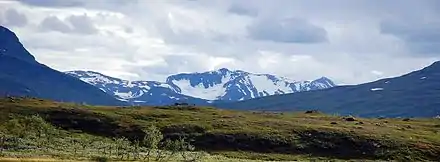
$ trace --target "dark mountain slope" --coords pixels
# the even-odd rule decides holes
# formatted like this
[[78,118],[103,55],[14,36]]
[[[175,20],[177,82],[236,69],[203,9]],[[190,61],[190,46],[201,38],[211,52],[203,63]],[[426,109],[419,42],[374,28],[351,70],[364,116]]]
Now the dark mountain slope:
[[25,86],[21,84],[7,79],[1,78],[0,79],[0,96],[33,96],[37,97],[38,95],[37,93]]
[[78,79],[57,71],[37,62],[21,44],[15,34],[6,28],[0,26],[0,95],[27,96],[32,96],[61,101],[83,103],[103,105],[119,105],[126,104],[115,99],[111,96],[101,91],[95,87],[83,82]]
[[400,117],[409,117],[413,116],[420,117],[432,117],[440,114],[440,62],[436,62],[431,65],[423,69],[398,77],[384,79],[369,83],[351,86],[341,86],[322,90],[282,95],[271,96],[234,103],[217,104],[216,107],[239,109],[257,110],[278,111],[290,111],[316,109],[325,112],[346,115],[356,115],[368,117],[377,116]]

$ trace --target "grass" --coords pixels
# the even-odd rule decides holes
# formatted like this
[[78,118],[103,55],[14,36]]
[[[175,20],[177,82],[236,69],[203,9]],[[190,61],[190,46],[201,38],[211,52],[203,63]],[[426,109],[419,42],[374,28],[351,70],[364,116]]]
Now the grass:
[[[24,142],[26,146],[43,146],[42,149],[35,149],[30,153],[28,148],[3,151],[3,157],[33,158],[32,157],[54,158],[84,160],[104,156],[111,159],[117,159],[118,157],[103,153],[96,145],[107,145],[118,146],[112,138],[120,138],[124,137],[128,139],[127,145],[131,145],[133,141],[138,140],[145,135],[144,129],[151,125],[157,126],[164,135],[165,139],[177,139],[181,137],[188,139],[197,150],[210,153],[205,158],[215,161],[269,160],[369,160],[440,161],[440,119],[419,119],[415,118],[408,121],[397,119],[356,118],[356,121],[347,121],[341,116],[321,114],[316,112],[307,114],[303,112],[286,113],[253,112],[224,110],[206,107],[178,106],[148,107],[107,107],[53,102],[45,100],[25,98],[0,99],[0,122],[5,123],[13,119],[39,114],[53,128],[54,136],[45,144],[36,144],[34,140],[27,138]],[[79,143],[89,143],[82,149],[76,149],[75,139]]]

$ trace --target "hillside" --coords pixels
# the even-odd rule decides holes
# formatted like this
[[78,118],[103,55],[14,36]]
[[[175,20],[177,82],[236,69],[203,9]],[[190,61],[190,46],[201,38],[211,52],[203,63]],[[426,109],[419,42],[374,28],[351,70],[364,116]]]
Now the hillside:
[[0,26],[0,96],[30,96],[44,98],[59,101],[83,103],[103,105],[121,105],[125,104],[115,99],[111,96],[90,85],[70,76],[50,68],[36,61],[34,57],[24,48],[15,34],[7,28]]
[[234,103],[216,104],[217,107],[245,110],[285,111],[299,111],[313,109],[333,114],[350,115],[357,115],[367,117],[375,117],[379,116],[394,117],[433,117],[440,114],[440,62],[436,62],[427,67],[399,77],[382,79],[377,81],[358,85],[348,86],[340,86],[318,91],[306,92],[282,95],[271,96]]
[[233,71],[225,68],[216,70],[198,73],[182,73],[168,76],[166,81],[130,81],[112,77],[97,72],[89,71],[69,71],[65,73],[75,77],[99,88],[103,91],[114,96],[120,100],[127,101],[135,105],[169,105],[178,102],[185,102],[200,105],[206,105],[213,102],[232,102],[278,94],[294,93],[299,92],[316,90],[328,88],[336,86],[331,80],[325,77],[310,81],[294,81],[289,79],[268,74],[255,74],[238,70]]
[[[181,106],[157,107],[103,107],[53,102],[44,100],[25,98],[6,98],[0,100],[0,109],[1,135],[14,139],[18,138],[25,142],[20,147],[9,145],[2,151],[4,156],[24,157],[35,156],[62,158],[83,158],[99,155],[103,158],[114,158],[120,156],[112,156],[111,146],[109,153],[104,146],[116,144],[122,141],[110,139],[125,137],[133,142],[146,135],[145,129],[151,125],[155,125],[164,135],[165,139],[177,139],[184,136],[199,151],[207,151],[212,157],[216,155],[236,159],[281,160],[309,160],[316,159],[363,160],[439,161],[440,147],[440,119],[371,119],[331,116],[312,111],[308,113],[302,112],[278,114],[272,113],[225,110],[203,107]],[[41,137],[45,139],[53,139],[48,142],[41,142],[35,137],[17,136],[7,132],[22,132],[19,130],[7,128],[25,128],[27,122],[32,128],[24,131],[28,133],[35,129],[40,128],[51,130],[51,134],[43,133]],[[45,124],[34,117],[35,113],[41,116],[49,125]],[[134,158],[136,154],[130,154],[130,150],[125,150],[128,157]],[[104,153],[99,153],[103,148],[95,148],[99,142],[104,149]],[[123,146],[117,148],[123,149],[136,147]],[[20,127],[10,125],[19,125],[24,124]],[[83,149],[74,149],[79,147]]]

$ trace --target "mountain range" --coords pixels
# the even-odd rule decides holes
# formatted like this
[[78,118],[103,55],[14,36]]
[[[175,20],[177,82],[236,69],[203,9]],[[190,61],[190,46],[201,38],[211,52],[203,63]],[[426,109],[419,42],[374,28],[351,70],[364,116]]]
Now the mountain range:
[[65,73],[97,87],[103,91],[114,96],[121,101],[127,101],[133,104],[146,105],[164,105],[179,102],[183,102],[200,105],[205,105],[215,102],[232,102],[273,95],[299,92],[323,89],[336,86],[329,78],[324,77],[311,81],[295,81],[282,77],[266,74],[255,74],[238,70],[232,71],[226,68],[222,68],[217,70],[199,73],[184,73],[172,75],[167,77],[166,81],[162,82],[154,81],[132,81],[124,80],[108,76],[97,72],[89,71],[69,71]]
[[318,110],[327,113],[343,115],[353,115],[365,117],[374,117],[378,116],[395,117],[434,117],[440,114],[440,62],[438,61],[427,67],[398,77],[381,79],[373,82],[356,85],[334,87],[322,90],[281,95],[271,96],[232,103],[225,103],[215,104],[216,107],[232,109],[251,110],[278,111],[291,111]]
[[202,105],[208,105],[220,108],[247,110],[274,111],[292,111],[317,110],[327,113],[343,115],[352,115],[366,117],[384,116],[389,117],[432,117],[440,115],[440,62],[436,62],[422,69],[400,76],[357,85],[336,86],[330,79],[324,77],[311,81],[295,81],[285,78],[267,74],[255,74],[238,70],[230,70],[225,68],[201,73],[183,73],[168,76],[164,82],[154,81],[129,81],[107,76],[93,71],[78,71],[60,72],[38,62],[23,46],[15,34],[7,28],[0,26],[0,96],[29,96],[65,102],[83,103],[97,105],[165,105],[180,102]]

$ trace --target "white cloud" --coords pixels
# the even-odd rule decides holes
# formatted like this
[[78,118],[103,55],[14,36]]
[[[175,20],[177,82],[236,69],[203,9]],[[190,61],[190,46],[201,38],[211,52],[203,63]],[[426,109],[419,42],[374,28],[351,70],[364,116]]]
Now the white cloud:
[[[59,70],[74,70],[81,69],[98,71],[110,75],[127,79],[162,80],[168,75],[180,72],[192,72],[209,70],[225,67],[259,73],[269,73],[289,77],[296,80],[311,79],[322,76],[326,76],[342,84],[360,83],[386,77],[400,75],[420,68],[439,58],[438,38],[432,37],[438,35],[439,13],[438,2],[428,0],[423,2],[406,0],[398,1],[361,0],[357,1],[344,0],[328,1],[324,0],[302,1],[277,0],[277,1],[256,0],[251,3],[247,1],[217,0],[178,1],[102,0],[81,0],[67,1],[45,0],[20,0],[21,3],[11,1],[0,5],[0,22],[16,31],[23,43],[39,61]],[[8,10],[15,17],[24,17],[28,20],[10,24],[5,15]]]
[[375,70],[374,70],[370,72],[372,73],[372,74],[380,76],[383,75],[383,72]]

